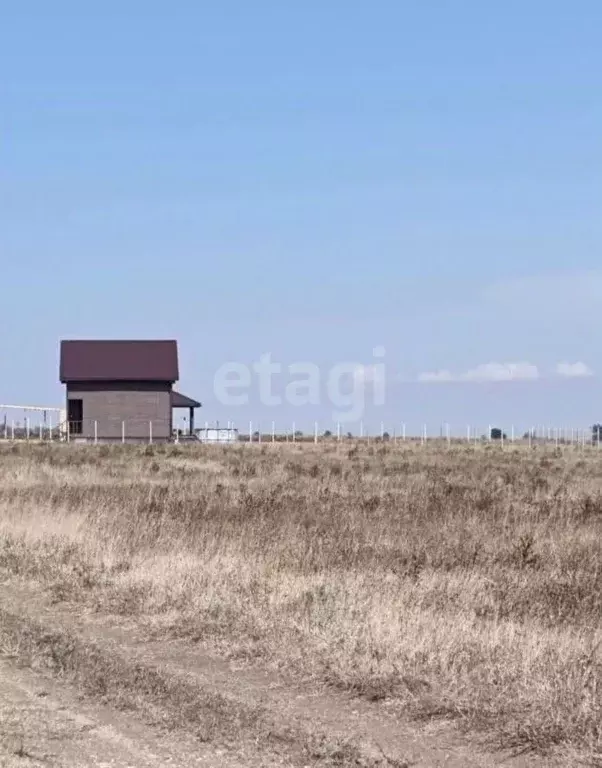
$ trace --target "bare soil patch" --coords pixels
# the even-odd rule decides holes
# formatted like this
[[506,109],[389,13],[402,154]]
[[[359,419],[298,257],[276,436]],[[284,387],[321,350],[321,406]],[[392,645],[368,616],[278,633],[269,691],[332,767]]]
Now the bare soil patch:
[[4,768],[32,768],[39,766],[61,766],[65,768],[128,766],[139,768],[161,768],[166,765],[191,766],[205,766],[213,768],[241,768],[252,765],[266,765],[263,761],[254,763],[246,757],[240,759],[179,733],[170,735],[148,727],[130,715],[84,699],[64,681],[59,684],[48,674],[18,666],[13,659],[0,658],[0,765]]

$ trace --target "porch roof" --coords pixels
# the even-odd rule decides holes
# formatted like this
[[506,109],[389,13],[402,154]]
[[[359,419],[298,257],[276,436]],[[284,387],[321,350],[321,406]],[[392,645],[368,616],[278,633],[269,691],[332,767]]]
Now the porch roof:
[[203,407],[201,403],[178,392],[172,390],[171,395],[171,408],[198,408]]

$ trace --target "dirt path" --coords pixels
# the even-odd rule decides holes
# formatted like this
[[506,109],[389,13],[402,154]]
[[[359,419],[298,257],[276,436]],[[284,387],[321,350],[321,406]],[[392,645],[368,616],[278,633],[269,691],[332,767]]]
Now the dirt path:
[[183,766],[209,766],[217,768],[241,768],[252,764],[226,757],[218,750],[181,735],[163,735],[131,716],[100,705],[82,701],[70,686],[57,683],[48,676],[18,667],[13,662],[0,658],[0,766],[8,768],[26,768],[30,766],[105,767],[159,768],[168,765]]
[[[256,765],[392,767],[419,766],[426,768],[489,768],[502,764],[510,768],[529,768],[554,764],[531,756],[512,757],[507,754],[489,755],[446,722],[422,727],[402,719],[383,702],[374,704],[312,687],[290,688],[274,674],[259,668],[241,668],[208,654],[202,648],[183,641],[149,642],[138,625],[50,604],[38,593],[15,583],[0,587],[0,644],[35,668],[47,667],[88,695],[85,704],[55,686],[53,696],[37,697],[41,682],[32,671],[17,670],[14,665],[3,662],[0,701],[10,715],[3,719],[13,723],[13,757],[24,732],[34,732],[37,722],[48,723],[41,742],[23,740],[25,755],[16,766],[60,747],[58,765],[213,765]],[[161,735],[167,726],[179,737]],[[104,701],[103,708],[90,702]]]

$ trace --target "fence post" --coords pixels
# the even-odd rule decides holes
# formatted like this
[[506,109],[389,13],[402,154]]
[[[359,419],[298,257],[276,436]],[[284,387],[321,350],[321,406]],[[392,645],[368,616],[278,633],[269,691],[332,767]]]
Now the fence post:
[[293,422],[292,427],[292,442],[295,443],[296,441],[296,427],[295,422]]
[[70,441],[70,423],[68,419],[66,422],[66,437],[68,444]]
[[314,428],[314,441],[317,445],[318,441],[318,423],[316,420]]
[[405,443],[406,437],[406,426],[404,422],[402,425],[402,439]]
[[97,444],[98,442],[98,432],[97,425],[98,427],[97,421],[96,419],[94,422],[94,443]]
[[125,442],[125,421],[122,421],[122,444],[126,443]]
[[150,421],[149,422],[149,444],[152,444],[153,440],[152,420]]
[[30,424],[29,417],[25,417],[26,429],[26,438],[29,442],[30,436]]
[[52,414],[50,414],[49,417],[49,440],[51,443],[52,439]]
[[43,427],[41,423],[40,422],[39,429],[39,437],[40,443],[43,439]]
[[341,438],[341,427],[340,422],[337,422],[337,442],[340,442]]

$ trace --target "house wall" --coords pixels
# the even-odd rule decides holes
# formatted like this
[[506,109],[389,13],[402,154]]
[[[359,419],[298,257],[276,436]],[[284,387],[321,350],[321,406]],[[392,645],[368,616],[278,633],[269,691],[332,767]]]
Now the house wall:
[[95,421],[97,426],[96,435],[100,440],[122,440],[122,424],[125,424],[125,439],[148,440],[150,436],[150,423],[152,422],[152,440],[161,440],[170,439],[172,432],[171,384],[167,382],[72,382],[67,385],[67,399],[81,399],[83,403],[83,421],[81,437],[95,438]]

